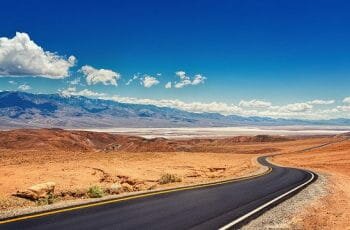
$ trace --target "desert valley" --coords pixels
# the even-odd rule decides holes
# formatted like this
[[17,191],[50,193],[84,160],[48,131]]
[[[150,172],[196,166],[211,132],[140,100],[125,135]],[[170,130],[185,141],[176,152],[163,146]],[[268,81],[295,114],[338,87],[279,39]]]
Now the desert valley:
[[209,230],[216,229],[269,230],[273,229],[350,230],[350,17],[350,1],[338,0],[326,1],[226,0],[162,1],[158,0],[142,1],[105,0],[69,1],[14,0],[1,2],[0,25],[0,230],[129,230],[138,229],[165,230],[192,229]]
[[[204,183],[261,174],[267,170],[257,163],[256,158],[265,155],[276,155],[269,158],[276,164],[293,167],[300,167],[312,170],[326,178],[327,182],[325,188],[328,192],[307,203],[304,211],[298,211],[298,216],[291,221],[290,226],[317,228],[317,226],[341,229],[349,225],[350,207],[350,141],[347,134],[316,136],[270,136],[266,135],[248,136],[239,136],[215,138],[173,139],[158,138],[150,139],[134,136],[82,131],[72,131],[57,129],[21,129],[9,131],[1,131],[0,140],[0,208],[3,216],[23,210],[53,205],[65,205],[98,197],[118,196],[143,191],[149,191]],[[39,196],[35,193],[35,186],[53,183],[52,194],[46,193]]]

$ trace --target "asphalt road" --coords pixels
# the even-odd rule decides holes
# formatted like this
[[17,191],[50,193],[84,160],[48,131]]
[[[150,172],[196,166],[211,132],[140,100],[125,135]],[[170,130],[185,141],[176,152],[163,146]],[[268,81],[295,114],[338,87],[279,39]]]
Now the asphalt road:
[[312,174],[306,171],[290,168],[279,167],[268,163],[264,157],[258,159],[261,164],[268,166],[272,168],[272,172],[266,175],[247,180],[239,181],[207,187],[174,192],[129,200],[87,208],[17,221],[0,225],[0,229],[41,229],[59,230],[78,229],[183,229],[217,229],[224,226],[254,210],[270,201],[303,184],[311,180]]

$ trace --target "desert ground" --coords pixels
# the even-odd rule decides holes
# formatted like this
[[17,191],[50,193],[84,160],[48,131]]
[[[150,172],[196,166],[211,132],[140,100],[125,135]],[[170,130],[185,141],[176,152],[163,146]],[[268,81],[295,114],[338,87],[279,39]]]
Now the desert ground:
[[303,168],[327,175],[329,179],[328,187],[329,193],[326,197],[323,197],[307,207],[300,213],[296,219],[301,227],[305,229],[350,229],[350,139],[338,137],[333,140],[330,138],[330,144],[316,148],[312,148],[308,150],[299,152],[293,152],[273,157],[272,161],[283,165]]
[[155,189],[202,183],[210,181],[241,177],[258,172],[261,168],[255,161],[257,156],[277,154],[270,160],[281,165],[305,168],[318,172],[329,175],[329,193],[326,197],[311,203],[304,210],[298,214],[297,223],[301,228],[346,229],[350,224],[350,141],[346,135],[304,136],[269,136],[265,135],[191,139],[167,139],[161,138],[147,139],[133,136],[81,131],[68,131],[57,129],[42,129],[40,130],[23,130],[1,131],[0,136],[0,211],[4,211],[47,204],[36,200],[22,198],[15,195],[34,185],[50,182],[55,182],[54,202],[58,202],[89,198],[89,189],[94,186],[101,188],[105,194],[112,194]]

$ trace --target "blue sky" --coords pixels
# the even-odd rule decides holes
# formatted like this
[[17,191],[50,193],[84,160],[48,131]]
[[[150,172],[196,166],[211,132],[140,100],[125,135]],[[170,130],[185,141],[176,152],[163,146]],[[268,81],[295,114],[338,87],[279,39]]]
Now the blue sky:
[[[350,84],[350,3],[346,1],[231,1],[83,1],[23,1],[3,1],[0,17],[0,37],[10,39],[16,38],[16,32],[26,33],[31,41],[44,50],[55,54],[67,64],[62,71],[45,71],[58,66],[30,67],[22,66],[20,72],[16,69],[18,57],[25,59],[20,62],[26,64],[34,56],[27,54],[33,51],[28,49],[26,55],[17,50],[11,50],[12,57],[8,55],[9,51],[1,57],[1,51],[5,46],[0,44],[0,90],[23,90],[31,92],[78,94],[84,90],[85,94],[96,92],[95,96],[135,102],[171,106],[198,112],[208,111],[228,114],[255,115],[279,117],[324,118],[346,117],[350,108],[350,104],[346,98],[350,96],[349,88]],[[94,71],[94,81],[87,82],[88,74],[80,69],[84,66],[92,67]],[[67,60],[71,54],[77,59],[71,66]],[[68,82],[80,78],[80,83],[72,85]],[[131,84],[125,85],[134,75],[138,76]],[[43,76],[40,70],[55,76]],[[171,82],[172,88],[164,88],[167,82]],[[116,80],[117,86],[109,81],[104,78]],[[100,69],[114,71],[103,74]],[[175,84],[185,83],[176,88]],[[61,74],[67,69],[69,74]],[[12,40],[6,44],[16,43]],[[186,72],[181,76],[180,71]]]

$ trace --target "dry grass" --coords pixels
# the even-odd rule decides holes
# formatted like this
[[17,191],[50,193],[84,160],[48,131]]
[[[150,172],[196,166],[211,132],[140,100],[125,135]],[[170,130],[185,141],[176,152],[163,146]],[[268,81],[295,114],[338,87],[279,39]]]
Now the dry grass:
[[167,173],[162,175],[161,175],[160,179],[157,181],[161,184],[166,184],[170,183],[181,182],[182,180],[181,178],[176,175]]

